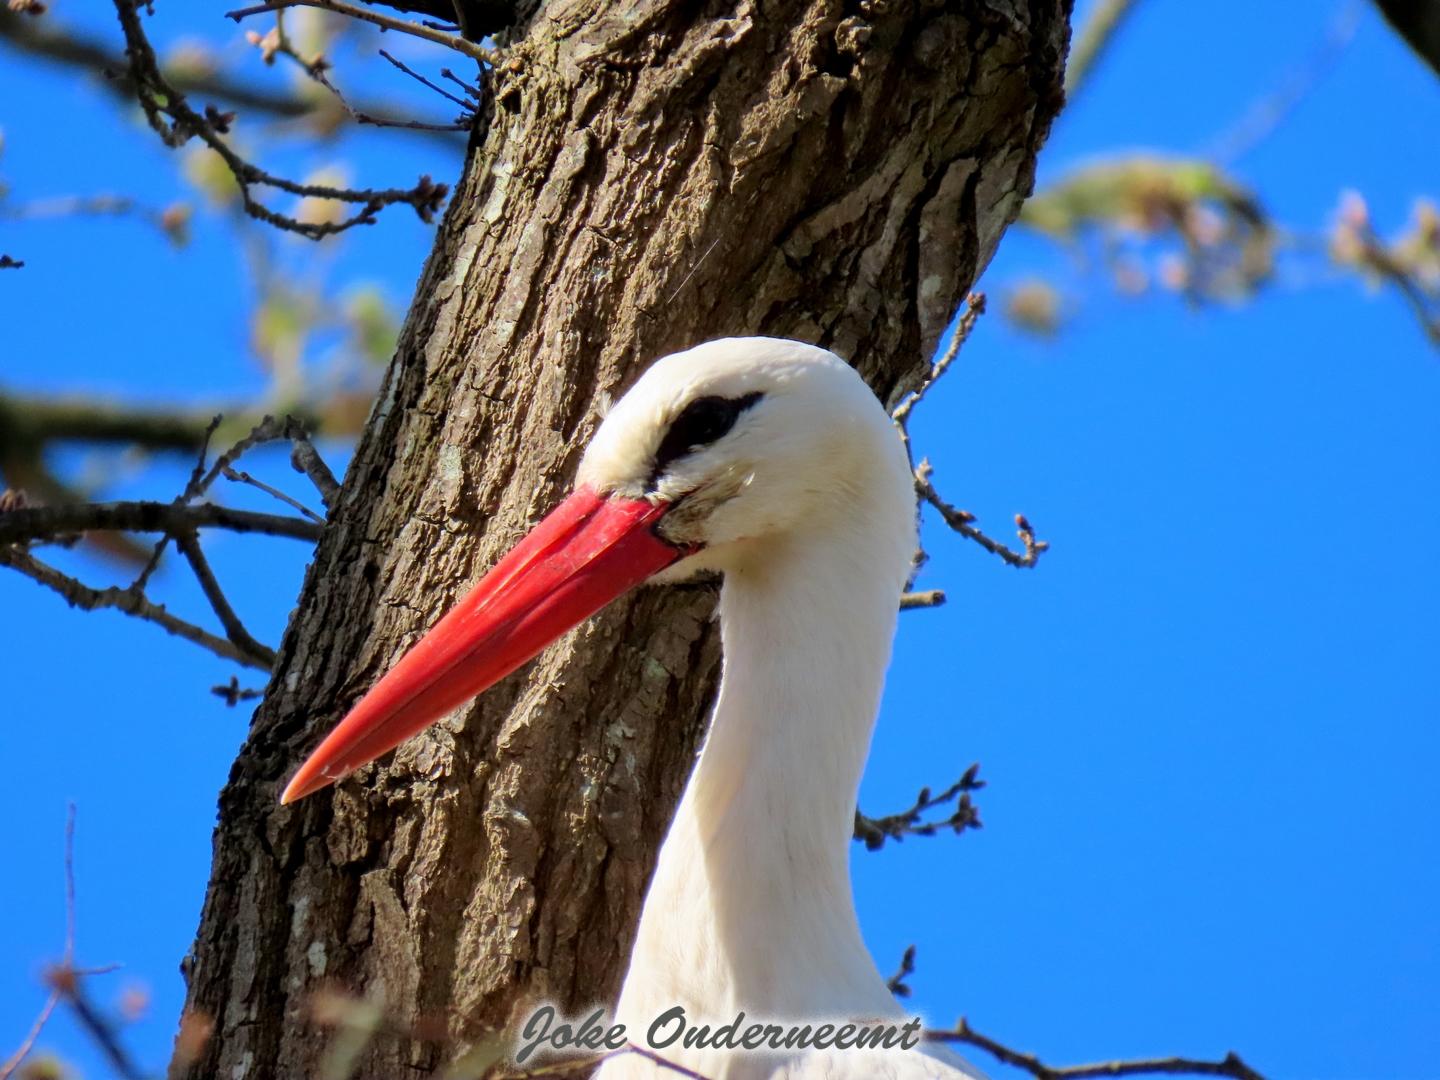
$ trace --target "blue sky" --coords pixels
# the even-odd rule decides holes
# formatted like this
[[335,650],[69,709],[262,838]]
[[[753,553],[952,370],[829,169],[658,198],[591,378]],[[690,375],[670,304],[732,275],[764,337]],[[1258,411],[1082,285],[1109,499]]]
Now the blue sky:
[[[1040,342],[991,314],[912,425],[942,491],[999,533],[1020,509],[1054,547],[1034,572],[1015,572],[931,523],[926,585],[948,590],[948,607],[906,614],[861,803],[887,813],[981,762],[983,831],[855,853],[861,924],[883,970],[916,943],[915,1005],[941,1024],[963,1013],[979,1029],[1057,1063],[1152,1054],[1241,1055],[1273,1077],[1440,1077],[1440,896],[1437,572],[1440,360],[1396,297],[1325,276],[1280,282],[1252,305],[1194,310],[1167,294],[1125,299],[1092,284],[1060,336]],[[37,973],[63,945],[62,842],[66,802],[78,804],[79,962],[125,964],[92,986],[107,1005],[131,983],[149,988],[150,1013],[126,1032],[137,1058],[160,1070],[184,993],[177,967],[195,928],[208,868],[215,801],[248,720],[207,693],[235,667],[115,614],[82,614],[10,573],[0,574],[5,702],[0,751],[13,770],[0,796],[0,862],[11,869],[0,905],[0,1055],[19,1041],[44,998]],[[218,215],[201,215],[185,251],[133,220],[0,222],[0,247],[28,263],[0,278],[4,388],[104,392],[141,400],[229,400],[262,393],[266,378],[247,348],[250,292],[235,227]],[[1221,1],[1204,8],[1158,0],[1143,6],[1076,108],[1059,120],[1041,162],[1042,182],[1099,153],[1123,148],[1200,152],[1314,52],[1339,7]],[[1280,129],[1232,166],[1284,223],[1320,232],[1345,188],[1363,191],[1383,232],[1402,227],[1416,195],[1440,196],[1440,85],[1364,5],[1356,38]],[[84,79],[7,56],[0,68],[1,175],[17,202],[61,193],[139,192],[158,205],[191,195],[169,151]],[[429,244],[429,230],[401,208],[327,255],[301,243],[279,245],[286,265],[341,281],[372,280],[403,307]],[[214,535],[208,550],[258,637],[278,641],[308,557],[303,544]],[[266,159],[300,172],[342,156],[368,182],[453,177],[459,157],[429,139],[365,137],[313,149],[296,140]],[[1071,273],[1050,245],[1013,231],[982,283],[995,294],[1030,272]],[[183,483],[184,463],[123,469],[109,493],[167,498]],[[41,1041],[93,1076],[106,1075],[90,1046],[59,1016]],[[159,594],[181,612],[204,613],[184,572],[160,575]],[[156,35],[185,30],[237,41],[219,18],[183,26],[162,7]],[[119,40],[103,5],[59,13]],[[57,558],[100,582],[116,571],[80,553]],[[289,481],[283,459],[258,455],[253,469]]]

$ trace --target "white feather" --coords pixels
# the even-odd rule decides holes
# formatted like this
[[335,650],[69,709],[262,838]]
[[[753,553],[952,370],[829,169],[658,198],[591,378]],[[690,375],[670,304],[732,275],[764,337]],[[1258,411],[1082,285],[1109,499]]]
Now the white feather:
[[[863,944],[848,879],[853,813],[895,630],[898,604],[916,549],[916,506],[908,460],[887,413],[858,375],[836,356],[813,346],[772,338],[735,338],[708,343],[658,361],[609,412],[584,456],[579,481],[604,492],[682,500],[665,524],[706,549],[662,575],[669,580],[703,569],[725,573],[720,606],[725,668],[707,739],[667,836],[651,883],[616,1016],[637,1041],[664,1010],[683,1004],[691,1023],[725,1024],[740,1010],[762,1022],[869,1021],[905,1017]],[[802,1051],[781,1055],[669,1047],[662,1057],[710,1078],[952,1078],[980,1074],[948,1051]],[[652,491],[655,449],[672,420],[698,396],[734,397],[762,394],[723,438],[676,461]],[[606,1080],[676,1075],[634,1053],[609,1059],[598,1074]]]

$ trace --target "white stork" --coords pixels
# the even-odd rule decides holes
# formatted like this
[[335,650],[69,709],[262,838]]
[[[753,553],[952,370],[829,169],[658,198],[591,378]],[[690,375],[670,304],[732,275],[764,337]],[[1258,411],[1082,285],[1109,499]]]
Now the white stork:
[[[716,340],[657,361],[607,415],[583,457],[575,490],[498,564],[363,698],[298,771],[281,799],[290,802],[349,774],[487,688],[613,599],[645,581],[677,581],[707,570],[724,574],[719,607],[725,665],[709,733],[659,855],[615,1017],[638,1046],[655,1018],[679,1003],[691,1024],[728,1024],[739,1013],[766,1023],[870,1022],[905,1018],[862,942],[848,877],[853,816],[896,626],[898,602],[916,551],[916,502],[907,455],[886,411],[855,371],[829,351],[769,337]],[[944,1049],[740,1051],[673,1045],[659,1056],[705,1077],[958,1078],[978,1074]],[[677,1075],[638,1053],[609,1057],[599,1074],[606,1079]]]

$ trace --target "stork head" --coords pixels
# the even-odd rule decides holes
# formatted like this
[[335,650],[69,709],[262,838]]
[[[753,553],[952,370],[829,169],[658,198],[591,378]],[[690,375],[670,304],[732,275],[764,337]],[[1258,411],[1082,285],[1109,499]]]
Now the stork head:
[[892,494],[913,518],[908,465],[889,416],[857,373],[834,354],[812,345],[774,338],[734,338],[712,341],[655,362],[609,413],[587,448],[576,484],[611,498],[643,500],[666,508],[654,527],[655,534],[691,556],[661,576],[670,581],[699,569],[729,570],[750,556],[762,556],[778,539],[829,530],[870,511],[876,499]]
[[914,504],[907,458],[886,412],[855,371],[833,354],[812,345],[772,338],[729,338],[710,342],[655,362],[606,416],[582,459],[575,491],[497,564],[343,719],[293,778],[281,799],[287,803],[333,782],[384,753],[518,668],[553,640],[644,580],[674,580],[700,570],[734,571],[782,544],[805,543],[806,536],[882,521],[887,561],[906,560],[913,551]]

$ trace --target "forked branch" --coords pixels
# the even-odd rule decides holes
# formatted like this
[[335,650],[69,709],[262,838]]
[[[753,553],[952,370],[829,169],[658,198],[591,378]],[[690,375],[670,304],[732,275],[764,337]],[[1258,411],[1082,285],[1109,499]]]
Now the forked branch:
[[[268,672],[274,665],[276,653],[251,635],[232,606],[201,547],[198,530],[211,528],[316,541],[324,521],[285,493],[233,468],[234,462],[253,447],[266,442],[290,440],[292,465],[310,477],[328,508],[334,503],[340,487],[296,419],[267,417],[211,465],[208,460],[208,440],[220,421],[216,416],[203,432],[201,453],[182,494],[170,503],[139,501],[30,507],[21,493],[9,492],[0,497],[0,562],[61,594],[70,604],[88,610],[115,609],[153,623],[224,658]],[[70,544],[87,532],[159,532],[161,536],[143,570],[129,586],[96,589],[34,557],[28,550],[33,544]],[[169,612],[146,595],[146,585],[172,539],[184,557],[225,632],[223,638]],[[239,510],[208,503],[195,504],[221,475],[260,488],[286,504],[300,508],[306,517]],[[225,696],[233,704],[243,697],[237,692]]]
[[[383,207],[402,203],[411,206],[423,221],[430,222],[448,194],[448,187],[423,176],[412,189],[354,189],[315,184],[299,183],[268,173],[238,155],[223,137],[234,117],[207,106],[203,114],[191,107],[184,95],[165,78],[143,28],[140,15],[141,0],[113,0],[125,38],[132,82],[148,124],[169,147],[177,147],[196,137],[222,158],[237,183],[244,209],[251,216],[284,230],[317,240],[362,224],[372,224]],[[360,207],[353,213],[337,221],[308,221],[276,212],[257,199],[254,190],[258,186],[298,196],[336,201]]]
[[[1048,542],[1037,540],[1027,519],[1021,514],[1016,514],[1015,522],[1024,553],[1018,552],[993,539],[976,525],[976,516],[943,500],[930,480],[934,469],[924,459],[913,467],[917,496],[936,510],[951,529],[1017,568],[1030,568],[1049,547]],[[968,340],[979,318],[986,310],[986,295],[979,291],[970,293],[946,351],[932,366],[917,389],[906,395],[891,415],[913,464],[914,459],[908,425],[914,409],[952,365],[964,343]],[[933,590],[926,593],[907,593],[902,599],[902,609],[937,606],[945,601],[943,592]]]
[[[978,763],[970,766],[958,781],[935,796],[928,787],[921,789],[914,803],[904,811],[878,818],[868,817],[857,809],[855,815],[854,838],[863,842],[868,850],[874,851],[883,847],[887,839],[902,841],[907,835],[932,837],[944,828],[959,834],[968,828],[975,829],[983,827],[969,794],[985,787],[985,781],[978,779]],[[953,801],[955,805],[953,812],[941,820],[924,820],[925,813],[936,808],[947,805]]]
[[973,541],[1011,566],[1018,568],[1032,568],[1050,545],[1047,541],[1037,540],[1027,518],[1022,514],[1015,514],[1015,524],[1023,551],[1017,551],[993,539],[975,525],[975,515],[949,504],[937,492],[931,480],[933,469],[927,460],[922,460],[915,470],[917,492],[922,500],[937,510],[943,520],[952,530]]

